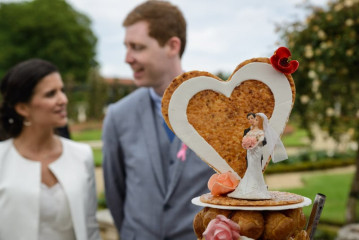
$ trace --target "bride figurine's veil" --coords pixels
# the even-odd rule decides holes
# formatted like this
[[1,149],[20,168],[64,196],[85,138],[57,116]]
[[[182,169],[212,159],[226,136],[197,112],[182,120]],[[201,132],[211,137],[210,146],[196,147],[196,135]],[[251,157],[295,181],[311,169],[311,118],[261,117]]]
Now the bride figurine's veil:
[[284,146],[277,132],[273,129],[269,123],[267,116],[263,113],[256,113],[256,115],[260,116],[263,120],[263,129],[267,144],[265,146],[268,150],[271,156],[273,162],[279,162],[288,159],[288,157]]

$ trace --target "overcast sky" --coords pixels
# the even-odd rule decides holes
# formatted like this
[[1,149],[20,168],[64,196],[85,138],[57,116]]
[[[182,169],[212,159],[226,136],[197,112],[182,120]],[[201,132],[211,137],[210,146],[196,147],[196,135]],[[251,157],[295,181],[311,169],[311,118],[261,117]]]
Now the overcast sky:
[[[304,19],[307,14],[304,9],[297,6],[305,0],[169,0],[174,4],[178,6],[183,12],[187,21],[187,45],[183,60],[183,67],[185,71],[200,70],[216,73],[220,71],[231,73],[239,63],[247,59],[255,57],[270,57],[277,47],[276,43],[279,39],[279,35],[275,31],[276,24],[281,24],[285,22],[292,22],[297,19]],[[97,57],[101,67],[101,72],[104,77],[132,77],[131,68],[124,62],[125,56],[125,49],[123,43],[125,30],[122,26],[122,22],[128,12],[144,0],[67,0],[75,9],[87,15],[92,21],[92,29],[98,38]],[[315,5],[324,6],[328,0],[310,0]]]

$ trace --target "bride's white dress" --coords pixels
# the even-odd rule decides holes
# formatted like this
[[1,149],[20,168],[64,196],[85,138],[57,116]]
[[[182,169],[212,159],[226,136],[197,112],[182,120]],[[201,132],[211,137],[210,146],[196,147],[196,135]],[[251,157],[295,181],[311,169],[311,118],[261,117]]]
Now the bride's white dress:
[[247,150],[247,156],[248,164],[247,169],[244,176],[235,190],[226,196],[235,198],[246,199],[269,199],[271,198],[264,180],[261,163],[261,158],[263,150],[262,142],[264,138],[264,132],[261,130],[252,130],[246,134],[258,137],[258,144],[253,148]]

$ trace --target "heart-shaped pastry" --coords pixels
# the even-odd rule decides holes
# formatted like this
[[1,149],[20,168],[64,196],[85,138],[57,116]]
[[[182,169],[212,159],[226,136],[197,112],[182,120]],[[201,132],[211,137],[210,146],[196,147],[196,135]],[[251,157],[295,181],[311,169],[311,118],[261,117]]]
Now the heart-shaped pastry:
[[[284,74],[274,69],[267,58],[254,58],[240,64],[226,82],[221,79],[207,72],[194,71],[185,73],[175,78],[165,92],[162,101],[162,113],[167,124],[184,143],[190,148],[204,161],[217,172],[222,173],[230,171],[243,178],[246,169],[246,151],[241,145],[244,130],[249,127],[247,114],[261,112],[267,115],[269,122],[277,133],[281,135],[287,123],[295,98],[295,87],[294,82],[290,74]],[[270,161],[270,153],[264,150],[263,158],[267,160],[263,172]]]

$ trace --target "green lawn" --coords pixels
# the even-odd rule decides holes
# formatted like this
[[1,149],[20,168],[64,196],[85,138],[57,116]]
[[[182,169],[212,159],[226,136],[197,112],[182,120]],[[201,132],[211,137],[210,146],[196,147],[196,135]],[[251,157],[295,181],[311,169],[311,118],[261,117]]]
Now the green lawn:
[[102,165],[102,151],[101,149],[93,148],[94,157],[94,161],[95,165],[96,166],[98,167]]
[[[326,200],[320,220],[320,224],[331,224],[340,225],[344,224],[345,212],[348,195],[353,175],[354,174],[332,174],[328,175],[323,173],[312,176],[307,176],[303,177],[304,187],[292,189],[279,189],[282,191],[286,191],[296,193],[307,197],[314,201],[315,196],[318,192],[326,195]],[[305,141],[307,137],[307,131],[300,129],[296,129],[292,134],[281,137],[285,147],[304,147],[308,145]],[[71,135],[72,139],[76,141],[88,141],[101,140],[101,135],[102,133],[101,129],[89,129],[79,132],[73,132]],[[319,225],[317,230],[315,239],[335,239],[336,230],[331,232],[327,229],[323,229],[326,225]],[[102,162],[102,150],[97,148],[93,148],[95,166],[101,166]],[[303,209],[306,216],[308,218],[312,209],[312,205]],[[301,163],[299,164],[303,165],[305,164]]]
[[71,133],[71,138],[76,141],[88,141],[101,140],[102,132],[102,130],[100,129],[91,129],[82,131],[78,132],[75,132]]
[[[294,129],[293,133],[283,136],[282,135],[282,140],[285,146],[288,147],[300,147],[307,146],[306,140],[308,136],[307,131],[303,129]],[[99,129],[87,129],[80,131],[71,133],[71,136],[73,140],[78,141],[86,141],[101,140],[102,128],[97,128]]]
[[307,137],[308,139],[308,134],[306,130],[296,128],[293,132],[293,133],[286,135],[281,138],[283,142],[284,146],[289,147],[303,147],[308,146],[308,143],[306,141]]
[[[281,189],[281,191],[286,191],[291,192],[305,196],[311,199],[314,201],[315,196],[318,192],[326,195],[326,199],[320,221],[324,223],[335,224],[344,224],[345,212],[348,195],[353,177],[353,174],[319,174],[317,175],[303,178],[304,183],[304,187],[300,188],[292,189]],[[312,207],[312,205],[304,208],[304,212],[307,217],[309,217]]]
[[[347,199],[350,186],[352,179],[352,174],[343,175],[339,174],[329,175],[324,174],[303,178],[306,187],[294,189],[282,189],[282,191],[287,191],[306,196],[313,200],[318,192],[326,195],[327,197],[323,212],[321,218],[322,221],[330,223],[343,224]],[[80,132],[73,132],[71,138],[76,141],[86,141],[101,140],[101,129],[88,129]],[[282,138],[285,146],[300,146],[307,135],[306,131],[301,129],[296,129],[293,133]],[[93,148],[95,166],[101,166],[102,162],[102,149]],[[303,209],[308,217],[310,215],[311,207],[307,207]]]
[[[293,133],[283,136],[282,135],[282,140],[285,146],[288,147],[302,147],[307,146],[306,140],[308,136],[307,131],[303,129],[294,129]],[[92,129],[87,129],[80,131],[72,132],[71,134],[71,138],[76,141],[86,141],[101,140],[102,130],[101,128],[96,129],[94,128],[90,128]]]
[[[102,131],[99,127],[99,129],[87,129],[82,131],[76,132],[72,132],[71,135],[72,140],[81,142],[92,141],[101,141],[101,137]],[[94,157],[94,161],[96,166],[101,166],[102,162],[102,150],[99,148],[93,148]]]

